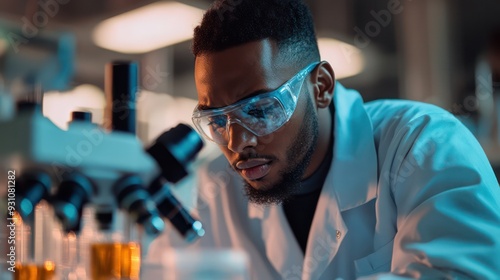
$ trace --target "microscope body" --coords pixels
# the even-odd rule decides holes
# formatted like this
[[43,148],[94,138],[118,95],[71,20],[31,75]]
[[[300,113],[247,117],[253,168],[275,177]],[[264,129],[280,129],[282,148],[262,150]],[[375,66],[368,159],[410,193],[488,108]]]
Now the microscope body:
[[74,279],[139,279],[141,259],[141,236],[154,237],[163,231],[167,219],[187,241],[192,241],[204,235],[204,231],[200,222],[195,220],[169,191],[170,185],[187,175],[187,165],[203,147],[200,137],[189,127],[181,124],[161,135],[149,148],[145,148],[135,134],[124,131],[105,129],[91,122],[87,112],[73,112],[73,119],[64,131],[43,115],[41,106],[34,102],[18,102],[15,114],[0,119],[0,130],[5,136],[1,138],[0,153],[1,180],[9,183],[8,188],[0,188],[0,196],[5,203],[0,203],[2,221],[13,221],[13,230],[1,225],[0,244],[8,244],[8,236],[14,236],[15,242],[1,254],[8,257],[6,271],[15,271],[13,279],[65,279],[71,274]]

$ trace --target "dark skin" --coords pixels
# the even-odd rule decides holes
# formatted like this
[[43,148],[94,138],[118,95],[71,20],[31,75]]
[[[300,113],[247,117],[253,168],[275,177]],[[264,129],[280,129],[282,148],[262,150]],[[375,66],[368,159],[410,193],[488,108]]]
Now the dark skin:
[[[314,145],[314,151],[309,164],[301,177],[303,179],[308,177],[318,168],[325,156],[332,136],[331,125],[332,119],[328,106],[332,100],[335,82],[333,69],[328,62],[321,62],[305,79],[295,112],[287,123],[271,134],[261,137],[256,136],[238,124],[232,124],[229,131],[230,139],[227,146],[219,146],[229,162],[250,186],[257,190],[265,190],[271,188],[281,180],[282,171],[286,169],[291,159],[287,157],[287,148],[293,145],[293,140],[297,139],[306,113],[316,114],[319,130],[316,144],[304,143],[304,145]],[[247,43],[218,52],[205,54],[196,57],[195,64],[195,80],[198,93],[199,107],[203,109],[210,108],[218,108],[230,105],[240,100],[257,94],[274,90],[291,78],[305,65],[287,62],[279,52],[275,43],[269,39]],[[245,175],[245,170],[237,168],[238,164],[252,156],[271,158],[270,162],[265,161],[269,166],[269,172],[263,177],[256,180],[249,180]],[[313,106],[312,112],[306,112],[307,98],[311,98]],[[299,159],[304,155],[295,155]]]

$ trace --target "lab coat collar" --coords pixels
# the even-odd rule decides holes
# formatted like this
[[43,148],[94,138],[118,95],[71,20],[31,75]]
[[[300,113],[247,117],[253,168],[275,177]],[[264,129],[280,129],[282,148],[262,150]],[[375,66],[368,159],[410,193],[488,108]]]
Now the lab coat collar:
[[336,194],[339,205],[339,210],[344,211],[356,207],[365,203],[376,197],[378,176],[377,177],[378,166],[376,150],[374,140],[372,124],[370,119],[364,108],[362,99],[359,93],[354,90],[345,88],[337,81],[334,94],[334,101],[336,108],[335,124],[334,135],[335,139],[334,154],[334,159],[330,170],[333,174],[333,188]]

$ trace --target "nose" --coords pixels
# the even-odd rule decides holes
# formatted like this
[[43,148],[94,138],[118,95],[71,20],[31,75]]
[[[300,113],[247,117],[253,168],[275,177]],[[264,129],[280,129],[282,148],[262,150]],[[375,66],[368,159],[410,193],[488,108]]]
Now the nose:
[[228,135],[229,134],[228,146],[227,144],[228,149],[235,153],[241,153],[247,148],[252,148],[256,147],[257,143],[257,136],[239,124],[237,123],[233,123],[229,125]]

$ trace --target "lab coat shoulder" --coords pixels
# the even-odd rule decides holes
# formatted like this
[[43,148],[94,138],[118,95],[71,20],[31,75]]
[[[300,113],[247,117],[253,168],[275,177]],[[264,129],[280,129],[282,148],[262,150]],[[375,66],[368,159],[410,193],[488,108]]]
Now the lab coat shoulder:
[[486,156],[475,138],[464,125],[448,112],[435,106],[411,101],[378,101],[364,105],[371,118],[379,165],[378,200],[391,201],[392,209],[383,213],[392,216],[396,228],[391,269],[392,273],[414,277],[450,277],[486,279],[493,279],[500,274],[500,188]]
[[433,122],[440,122],[440,119],[450,119],[452,122],[456,120],[454,116],[440,107],[430,104],[420,102],[404,100],[376,100],[378,101],[367,102],[364,107],[370,119],[373,129],[373,136],[378,151],[380,151],[378,154],[379,163],[384,162],[387,155],[394,155],[389,153],[390,148],[399,147],[405,149],[404,145],[412,145],[411,141],[406,141],[401,137],[411,130],[418,130],[421,124],[420,121],[426,118],[431,118]]

